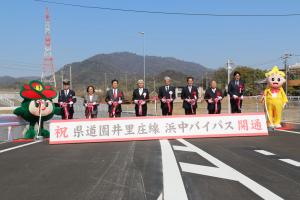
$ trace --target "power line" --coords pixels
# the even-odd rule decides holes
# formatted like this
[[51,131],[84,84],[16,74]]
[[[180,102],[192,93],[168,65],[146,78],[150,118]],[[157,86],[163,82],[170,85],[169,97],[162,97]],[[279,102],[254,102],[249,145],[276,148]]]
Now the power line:
[[60,5],[66,6],[83,8],[90,9],[95,9],[113,11],[125,12],[138,13],[154,14],[171,15],[192,16],[199,16],[220,17],[287,17],[300,16],[300,13],[296,13],[276,14],[227,14],[207,13],[201,13],[181,12],[176,12],[158,11],[142,10],[130,9],[116,8],[108,7],[94,6],[79,4],[64,3],[62,2],[43,0],[35,0],[33,1],[44,3]]

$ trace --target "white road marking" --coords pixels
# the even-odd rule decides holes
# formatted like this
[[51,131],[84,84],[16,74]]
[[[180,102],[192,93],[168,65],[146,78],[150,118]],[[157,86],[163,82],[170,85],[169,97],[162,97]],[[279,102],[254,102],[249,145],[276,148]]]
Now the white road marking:
[[274,153],[263,150],[254,150],[255,152],[268,156],[277,155],[275,154]]
[[173,200],[177,199],[184,200],[188,200],[187,196],[183,182],[179,168],[174,154],[171,146],[168,140],[160,140],[161,149],[162,157],[163,182],[163,199],[166,200]]
[[292,133],[299,134],[300,134],[300,132],[294,131],[285,130],[279,129],[275,129],[275,131],[284,132]]
[[290,159],[279,159],[279,160],[292,165],[298,167],[300,167],[300,162]]
[[181,146],[173,145],[173,149],[177,151],[184,151],[191,152],[192,150],[185,146]]
[[193,151],[201,156],[206,159],[217,167],[212,167],[192,164],[184,163],[180,163],[182,170],[186,172],[199,174],[209,176],[227,179],[230,180],[238,181],[239,182],[246,187],[259,196],[264,199],[281,200],[283,199],[271,191],[254,181],[226,164],[209,154],[190,143],[182,139],[178,139],[178,141],[185,145]]
[[12,147],[6,149],[0,150],[0,154],[6,152],[20,148],[35,144],[41,142],[42,142],[42,140],[40,141],[36,141],[20,145]]

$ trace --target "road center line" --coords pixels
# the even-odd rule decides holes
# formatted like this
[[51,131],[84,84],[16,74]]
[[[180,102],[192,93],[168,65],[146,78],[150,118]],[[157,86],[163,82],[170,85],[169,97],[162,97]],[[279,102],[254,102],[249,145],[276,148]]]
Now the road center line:
[[41,142],[42,142],[42,140],[40,141],[36,141],[20,145],[12,147],[6,149],[0,150],[0,154],[6,152],[17,149],[25,147],[31,145]]
[[279,160],[292,165],[298,167],[300,167],[300,162],[290,159],[279,159]]
[[161,149],[162,157],[163,182],[163,199],[166,200],[172,200],[177,199],[184,200],[188,200],[187,196],[183,182],[179,168],[174,154],[171,146],[168,140],[160,140]]
[[268,151],[262,150],[254,150],[255,152],[268,156],[270,156],[277,155],[273,153]]
[[208,176],[215,177],[232,180],[240,182],[243,185],[259,196],[264,199],[280,200],[284,200],[283,199],[271,191],[249,178],[221,161],[204,151],[183,139],[176,139],[194,152],[198,154],[213,164],[218,167],[212,167],[208,166],[198,165],[184,163],[180,163],[183,171],[187,170],[187,172],[199,174]]
[[191,152],[193,151],[189,148],[185,146],[183,146],[173,145],[173,149],[177,151],[184,151]]

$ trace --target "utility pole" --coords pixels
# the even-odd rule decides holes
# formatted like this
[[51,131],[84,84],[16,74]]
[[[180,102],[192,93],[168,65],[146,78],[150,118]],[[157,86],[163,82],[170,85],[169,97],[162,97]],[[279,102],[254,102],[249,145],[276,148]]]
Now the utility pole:
[[227,61],[227,84],[226,88],[227,92],[228,108],[228,112],[229,114],[231,109],[230,100],[230,96],[228,92],[229,90],[228,86],[230,81],[230,76],[232,68],[231,65],[232,64],[229,58]]
[[69,70],[70,84],[70,88],[72,88],[72,66],[71,64]]
[[105,79],[104,88],[105,86],[104,91],[108,90],[107,89],[107,73],[105,71],[104,76]]
[[287,53],[285,54],[281,57],[283,60],[285,73],[286,75],[285,91],[285,92],[288,96],[288,58],[292,56],[292,54],[288,53]]

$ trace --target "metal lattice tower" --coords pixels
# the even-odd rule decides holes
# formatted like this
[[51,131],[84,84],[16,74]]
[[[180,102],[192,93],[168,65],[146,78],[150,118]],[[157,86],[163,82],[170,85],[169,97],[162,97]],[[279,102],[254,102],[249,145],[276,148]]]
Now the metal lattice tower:
[[45,29],[44,48],[44,52],[43,67],[42,76],[41,78],[42,82],[53,86],[56,88],[55,69],[53,61],[51,43],[51,37],[50,30],[51,32],[50,25],[50,18],[48,8],[46,8],[45,15]]

